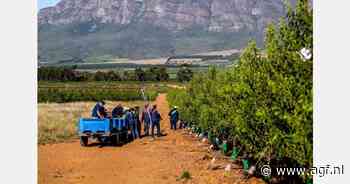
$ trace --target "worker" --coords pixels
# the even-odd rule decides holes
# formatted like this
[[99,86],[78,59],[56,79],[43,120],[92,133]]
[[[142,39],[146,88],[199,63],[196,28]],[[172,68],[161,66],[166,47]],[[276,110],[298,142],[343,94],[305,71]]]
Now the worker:
[[155,104],[152,109],[152,113],[151,111],[152,117],[152,126],[151,124],[152,128],[151,133],[152,133],[152,137],[154,137],[154,129],[156,126],[157,130],[157,135],[158,137],[161,136],[160,126],[160,122],[162,119],[160,114],[157,109],[157,107]]
[[124,110],[121,104],[119,104],[113,109],[112,113],[112,117],[122,117],[124,113],[123,114]]
[[92,110],[92,117],[102,119],[107,117],[107,112],[104,106],[105,104],[105,102],[103,101],[98,101]]
[[128,109],[130,108],[126,108],[126,118],[131,131],[131,134],[134,141],[135,139],[139,138],[138,130],[137,129],[137,125],[135,119],[135,112],[134,108]]
[[138,134],[140,137],[141,139],[141,128],[140,113],[140,107],[138,106],[136,106],[134,107],[135,111],[135,119],[137,126]]
[[176,130],[177,128],[177,123],[179,119],[179,112],[177,110],[178,107],[176,106],[175,105],[171,111],[170,111],[168,115],[170,116],[170,123],[171,129],[172,129]]
[[149,135],[150,124],[152,123],[151,110],[148,103],[144,107],[144,109],[141,116],[141,122],[145,123],[144,124],[144,135],[147,136]]

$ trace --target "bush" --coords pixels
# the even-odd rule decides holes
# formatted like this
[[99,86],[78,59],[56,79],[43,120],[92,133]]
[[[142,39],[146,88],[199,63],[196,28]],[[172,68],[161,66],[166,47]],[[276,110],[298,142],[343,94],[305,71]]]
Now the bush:
[[190,173],[187,171],[183,171],[180,176],[179,179],[183,179],[187,180],[192,178]]
[[[267,30],[265,43],[266,54],[257,48],[254,42],[250,43],[241,56],[239,62],[228,70],[218,72],[215,68],[211,68],[207,74],[196,74],[185,90],[179,89],[170,93],[169,98],[170,104],[179,106],[181,117],[185,120],[192,123],[203,130],[223,139],[229,140],[235,147],[239,147],[243,155],[249,155],[249,159],[257,163],[264,163],[268,162],[277,166],[287,165],[293,167],[297,166],[308,168],[312,167],[313,124],[312,83],[313,58],[304,58],[300,52],[303,48],[312,51],[312,12],[309,8],[307,1],[299,0],[294,11],[290,8],[285,20],[282,20],[277,30],[271,25]],[[302,178],[305,183],[307,175]]]
[[192,70],[187,67],[184,67],[180,69],[177,73],[177,80],[181,82],[187,82],[191,80],[193,76],[193,74]]

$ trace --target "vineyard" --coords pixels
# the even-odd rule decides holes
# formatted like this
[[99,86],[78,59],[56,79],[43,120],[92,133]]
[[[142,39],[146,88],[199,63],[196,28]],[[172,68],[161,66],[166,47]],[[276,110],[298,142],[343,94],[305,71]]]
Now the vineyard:
[[66,102],[87,101],[109,100],[112,101],[127,101],[144,100],[140,90],[143,84],[146,90],[145,95],[148,100],[154,100],[158,93],[165,92],[168,90],[168,86],[165,84],[145,83],[145,84],[134,82],[71,82],[51,82],[45,81],[39,82],[38,89],[38,103],[47,102],[51,102],[62,103]]
[[[286,18],[281,20],[278,27],[269,26],[266,32],[265,50],[259,50],[254,42],[250,43],[241,56],[238,63],[229,69],[222,71],[211,68],[207,74],[196,74],[190,83],[183,89],[178,89],[169,93],[168,98],[170,104],[179,106],[181,118],[192,126],[197,132],[207,135],[212,143],[216,140],[227,141],[227,154],[236,154],[238,149],[239,156],[257,167],[268,164],[274,167],[300,167],[311,168],[313,163],[313,109],[312,96],[313,62],[312,56],[306,54],[302,51],[312,51],[313,45],[312,10],[308,8],[307,1],[299,1],[294,11],[290,7]],[[299,183],[310,181],[310,176],[304,176],[295,179]],[[289,178],[279,178],[283,181],[292,180]],[[271,174],[276,177],[276,172]],[[264,178],[268,181],[272,178]]]

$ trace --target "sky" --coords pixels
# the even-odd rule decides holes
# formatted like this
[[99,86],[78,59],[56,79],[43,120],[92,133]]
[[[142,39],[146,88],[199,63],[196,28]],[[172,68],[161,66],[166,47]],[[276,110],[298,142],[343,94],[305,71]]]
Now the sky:
[[61,1],[59,0],[37,0],[38,2],[38,8],[40,9],[51,6],[55,5],[58,1]]

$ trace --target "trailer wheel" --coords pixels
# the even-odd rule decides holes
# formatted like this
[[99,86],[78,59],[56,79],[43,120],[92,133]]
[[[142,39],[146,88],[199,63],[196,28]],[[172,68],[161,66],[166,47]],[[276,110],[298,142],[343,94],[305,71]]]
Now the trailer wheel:
[[88,144],[88,137],[86,136],[81,136],[80,138],[80,142],[81,146],[86,147]]
[[123,139],[122,137],[124,143],[128,143],[129,142],[129,138],[128,131],[124,131],[122,134]]
[[98,143],[103,143],[104,142],[102,137],[97,137],[97,140],[100,142]]
[[111,137],[111,141],[112,145],[117,146],[119,143],[119,137],[116,135],[112,135]]

